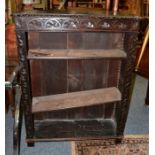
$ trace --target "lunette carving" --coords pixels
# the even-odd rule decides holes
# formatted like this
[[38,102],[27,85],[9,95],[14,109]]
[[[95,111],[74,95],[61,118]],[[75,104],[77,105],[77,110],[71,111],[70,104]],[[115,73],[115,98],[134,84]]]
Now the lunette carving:
[[95,16],[91,17],[87,16],[88,17],[82,16],[78,16],[74,17],[67,15],[62,17],[58,15],[54,17],[51,15],[44,17],[46,16],[39,16],[39,14],[36,18],[36,16],[22,16],[19,18],[15,17],[16,19],[16,25],[17,29],[22,30],[26,30],[37,31],[41,30],[42,31],[54,31],[58,30],[65,31],[77,31],[81,30],[86,31],[93,31],[91,30],[98,31],[123,31],[137,31],[139,27],[139,23],[137,19],[130,19],[132,20],[125,19],[109,18],[109,19],[105,17],[98,17],[98,18]]

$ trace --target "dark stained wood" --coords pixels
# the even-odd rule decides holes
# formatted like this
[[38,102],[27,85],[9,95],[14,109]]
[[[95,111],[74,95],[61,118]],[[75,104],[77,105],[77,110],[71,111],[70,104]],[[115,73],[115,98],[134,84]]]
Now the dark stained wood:
[[42,49],[52,49],[50,48],[55,49],[63,49],[67,48],[67,34],[65,33],[57,32],[59,33],[55,33],[41,32],[43,33],[39,33],[39,47]]
[[42,120],[53,119],[75,119],[73,118],[77,119],[88,118],[86,119],[93,118],[103,118],[104,120],[105,107],[108,105],[106,104],[101,104],[103,105],[98,105],[86,107],[82,107],[71,109],[65,109],[57,111],[47,112],[40,112],[34,113],[34,118],[37,122],[37,120],[41,120],[44,121]]
[[[41,48],[39,46],[39,33],[33,32],[29,32],[28,35],[28,41],[29,49]],[[35,40],[35,41],[34,42],[34,40]]]
[[146,94],[145,101],[145,105],[149,105],[149,83],[148,81],[148,85]]
[[122,93],[122,100],[120,105],[119,103],[117,108],[118,110],[117,115],[118,121],[117,119],[118,124],[117,129],[117,133],[118,135],[122,135],[124,131],[125,126],[128,114],[129,109],[132,90],[133,80],[133,74],[135,66],[136,51],[137,41],[137,34],[135,33],[127,33],[125,34],[124,43],[124,48],[128,56],[128,61],[122,61],[121,74],[119,82],[119,89]]
[[[40,61],[30,61],[30,68],[31,66],[30,71],[31,81],[32,85],[31,83],[32,87],[32,96],[40,96],[42,92],[42,82],[41,78],[42,78],[41,74],[42,64]],[[36,74],[33,74],[34,73]]]
[[121,99],[121,95],[118,89],[114,87],[110,88],[100,89],[96,89],[87,91],[75,92],[63,94],[47,96],[38,97],[34,97],[32,103],[32,112],[36,112],[51,111],[65,109],[81,107],[96,105],[101,104],[107,104],[110,102],[120,101]]
[[83,74],[83,63],[82,65],[83,60],[69,60],[68,63],[68,70],[67,79],[67,83],[68,87],[67,92],[71,92],[80,91],[84,90],[83,85],[84,81],[83,76],[84,72]]
[[117,49],[106,50],[102,49],[96,49],[92,50],[92,49],[87,50],[83,49],[70,49],[56,50],[38,49],[28,50],[28,59],[89,59],[106,58],[126,58],[126,53],[121,50]]
[[[117,60],[114,60],[109,62],[108,72],[109,76],[107,77],[108,79],[106,82],[107,87],[111,87],[115,86],[118,87],[120,76],[121,61]],[[115,103],[112,103],[105,106],[105,118],[109,118],[113,117],[115,118],[116,111],[115,110]]]
[[[83,66],[84,78],[83,76],[84,82],[82,83],[84,88],[84,89],[88,90],[96,88],[107,88],[107,84],[108,78],[110,75],[108,72],[109,61],[107,60],[87,60],[83,62]],[[114,85],[113,87],[115,87]]]
[[31,97],[32,99],[31,88],[30,78],[29,65],[27,60],[26,62],[27,53],[28,49],[27,44],[28,46],[27,33],[24,31],[18,31],[16,32],[17,38],[18,49],[19,57],[19,62],[22,67],[22,69],[20,71],[20,82],[22,90],[22,99],[21,110],[24,110],[25,122],[26,129],[27,133],[27,137],[32,138],[33,138],[34,130],[34,125],[33,116],[31,112],[32,107],[31,106]]
[[[35,133],[34,138],[39,139],[43,139],[58,138],[66,140],[69,138],[71,141],[71,138],[88,137],[96,137],[105,136],[115,135],[116,123],[113,119],[85,119],[79,120],[81,119],[76,120],[68,119],[59,119],[61,120],[56,119],[58,120],[54,120],[39,122],[35,122]],[[92,128],[93,125],[93,130]]]
[[[55,94],[61,93],[78,91],[94,89],[98,88],[113,87],[117,87],[120,74],[119,71],[120,64],[120,60],[101,60],[103,59],[97,60],[64,60],[48,60],[44,59],[42,60],[36,59],[38,60],[31,60],[30,63],[31,78],[32,88],[32,94],[33,96],[37,96]],[[61,72],[59,71],[62,70]]]
[[[91,12],[86,9],[84,13],[82,10],[72,12],[73,10],[62,11],[47,13],[49,12],[37,12],[16,13],[15,18],[17,37],[19,50],[20,62],[24,67],[21,73],[21,81],[23,96],[22,103],[25,116],[26,134],[27,139],[40,139],[44,140],[52,138],[68,139],[82,137],[99,137],[116,134],[122,137],[129,109],[129,100],[132,77],[132,72],[134,69],[134,62],[137,33],[139,30],[139,22],[141,18],[132,16],[132,14],[121,15],[121,13],[115,16],[110,14],[106,16],[105,12],[99,12],[91,9]],[[107,89],[110,87],[115,87],[120,90],[123,99],[117,103],[114,101],[107,104],[89,106],[87,107],[80,107],[72,109],[63,109],[51,112],[44,112],[32,113],[32,99],[37,96],[42,96],[56,94],[69,93],[89,90],[103,88]],[[74,49],[77,55],[76,49],[81,50],[103,50],[116,49],[123,50],[126,54],[126,59],[115,58],[97,59],[69,59],[64,60],[60,59],[55,60],[39,59],[28,60],[27,57],[28,49],[35,49],[64,50]],[[37,34],[31,34],[33,37],[26,38],[25,32],[26,33],[39,33]],[[25,47],[29,38],[29,48]],[[30,64],[30,68],[28,67],[28,63]],[[85,104],[88,103],[86,100]],[[31,43],[32,41],[36,43]]]
[[[101,140],[105,139],[106,141],[104,142],[107,142],[107,139],[113,139],[113,137],[116,141],[116,139],[120,140],[124,137],[122,136],[115,136],[117,135],[112,136],[108,135],[110,136],[103,135],[105,136],[95,137],[96,136],[91,137],[93,136],[85,137],[78,137],[64,138],[46,138],[46,139],[44,138],[40,138],[26,139],[26,142],[53,142],[68,141],[77,141],[92,140],[99,140],[103,139]],[[108,145],[110,144],[108,143],[107,143]]]
[[107,85],[108,87],[117,86],[118,87],[120,76],[120,71],[122,62],[118,60],[112,60],[114,61],[110,60],[108,70],[109,73]]
[[99,32],[101,33],[91,32],[92,33],[88,32],[75,32],[73,33],[68,33],[68,40],[67,44],[69,49],[113,49],[119,49],[117,48],[123,47],[123,39],[122,41],[123,34],[121,33],[107,33]]
[[93,59],[95,60],[72,60],[68,61],[68,86],[69,84],[68,90],[70,91],[74,91],[87,90],[99,88],[113,87],[117,87],[118,85],[118,81],[120,74],[119,70],[120,66],[120,60],[102,60],[104,59],[97,60]]
[[67,73],[66,60],[52,60],[54,61],[48,60],[31,60],[30,63],[31,78],[32,88],[32,95],[35,96],[48,95],[52,94],[65,93],[67,90]]
[[[114,103],[110,103],[105,106],[105,119],[110,118],[115,118],[116,112],[116,103],[112,102]],[[119,101],[118,105],[120,103]]]

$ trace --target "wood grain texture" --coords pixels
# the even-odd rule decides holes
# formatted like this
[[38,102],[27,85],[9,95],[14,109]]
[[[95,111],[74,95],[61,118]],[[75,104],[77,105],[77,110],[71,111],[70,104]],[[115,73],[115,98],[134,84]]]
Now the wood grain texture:
[[39,97],[34,97],[32,102],[33,102],[32,108],[32,112],[36,112],[51,111],[65,109],[81,107],[96,105],[101,104],[108,104],[108,103],[121,100],[121,95],[118,89],[113,87],[112,88],[100,89],[91,90],[87,91],[75,92],[63,94],[47,96]]
[[79,91],[86,90],[101,88],[110,87],[117,87],[118,85],[118,81],[120,76],[119,69],[121,66],[121,61],[116,59],[102,59],[76,60],[48,60],[45,59],[41,60],[37,59],[35,60],[30,60],[30,66],[32,90],[32,96],[50,95],[55,94],[62,93]]
[[[87,119],[71,120],[73,119],[68,120],[64,119],[65,120],[62,119],[58,120],[54,120],[39,122],[40,121],[35,122],[35,132],[34,139],[46,139],[55,138],[67,140],[67,139],[70,140],[76,138],[74,139],[78,138],[77,139],[81,137],[83,138],[88,137],[95,137],[106,136],[115,135],[116,133],[116,122],[112,119]],[[92,127],[93,125],[93,129]]]
[[[35,113],[34,112],[34,117],[35,121],[40,121],[56,119],[81,119],[85,118],[83,119],[96,118],[103,118],[104,120],[105,114],[104,116],[105,111],[105,107],[110,104],[101,104],[103,105],[98,105],[86,107],[82,107],[71,109],[64,109],[56,111],[39,112]],[[106,118],[108,118],[107,116]]]
[[32,95],[35,96],[43,96],[48,95],[61,93],[65,93],[67,90],[67,64],[66,60],[45,60],[31,60],[30,62],[30,66],[32,89]]
[[31,107],[32,101],[31,87],[30,78],[29,65],[26,57],[27,55],[28,48],[27,45],[28,44],[27,39],[27,33],[23,31],[16,31],[17,39],[18,48],[19,58],[19,62],[22,67],[22,68],[20,72],[20,79],[22,91],[22,97],[21,110],[25,111],[24,112],[27,135],[28,138],[33,138],[34,130],[34,123],[33,116],[31,112],[32,106]]
[[139,20],[143,18],[138,17],[134,17],[132,13],[130,12],[125,13],[114,16],[110,14],[107,16],[104,12],[103,14],[103,10],[98,12],[97,10],[89,9],[83,9],[83,11],[76,10],[67,10],[67,12],[61,12],[57,13],[49,12],[34,11],[25,13],[16,13],[14,14],[16,26],[17,31],[18,30],[32,31],[53,32],[87,32],[93,32],[91,31],[100,32],[137,32],[139,28]]
[[121,104],[118,104],[117,107],[118,108],[117,115],[117,120],[118,118],[117,125],[118,123],[117,130],[117,134],[119,135],[123,135],[124,130],[126,121],[127,119],[130,103],[132,92],[132,87],[134,83],[133,80],[134,80],[133,75],[134,70],[135,66],[136,51],[136,47],[138,38],[137,39],[137,34],[133,33],[127,33],[125,34],[124,43],[124,48],[128,56],[127,59],[127,61],[122,61],[121,74],[120,78],[119,89],[122,93],[122,99]]
[[101,33],[95,32],[74,32],[70,33],[67,33],[67,38],[68,42],[67,43],[67,47],[70,49],[113,49],[122,49],[123,45],[123,41],[122,39],[124,35],[121,33],[111,33],[113,32],[108,33],[100,32]]
[[41,32],[43,33],[39,33],[39,45],[40,49],[63,49],[67,48],[67,33],[63,33],[59,32],[55,33]]
[[67,49],[59,50],[49,49],[51,50],[45,49],[33,49],[28,51],[28,59],[87,59],[104,58],[126,58],[126,53],[121,50],[117,49],[106,50],[102,49],[93,49],[95,50],[89,49]]
[[106,59],[107,60],[101,59],[96,59],[98,60],[92,59],[94,60],[69,60],[68,63],[68,90],[69,92],[76,91],[87,90],[100,88],[113,87],[117,87],[118,85],[119,78],[120,76],[119,69],[121,61],[113,59],[114,60]]
[[[117,134],[118,135],[123,135],[126,120],[129,108],[129,101],[131,82],[131,76],[134,66],[134,55],[135,51],[137,34],[141,17],[135,17],[130,14],[124,15],[119,14],[115,16],[110,15],[108,16],[101,12],[86,12],[79,12],[67,10],[67,12],[52,13],[44,12],[18,13],[14,14],[16,27],[18,49],[20,62],[24,67],[20,73],[22,90],[23,94],[22,103],[25,116],[26,136],[29,139],[33,139],[64,138],[92,137]],[[95,105],[88,107],[79,107],[77,111],[66,109],[62,113],[48,112],[41,112],[35,115],[32,111],[32,97],[49,95],[61,93],[74,92],[100,88],[107,88],[109,87],[117,87],[122,94],[122,98],[121,102],[105,104]],[[122,60],[106,58],[107,59],[71,60],[42,60],[27,60],[27,53],[31,47],[27,47],[27,39],[30,39],[29,44],[34,49],[82,49],[86,50],[99,49],[117,49],[124,50],[127,55],[127,59]],[[37,40],[26,37],[25,33],[33,32],[37,33]],[[109,118],[108,123],[105,123],[106,118]],[[29,79],[29,75],[31,72],[31,79]],[[35,133],[33,126],[35,122]],[[61,121],[57,119],[55,118],[61,118]],[[31,44],[30,41],[36,42]],[[68,123],[69,117],[71,122]],[[30,69],[28,63],[30,61]],[[99,122],[98,117],[101,119]]]
[[[28,35],[28,39],[29,49],[33,49],[40,48],[39,43],[39,33],[33,32],[29,32]],[[34,42],[34,40],[35,40],[35,41]]]

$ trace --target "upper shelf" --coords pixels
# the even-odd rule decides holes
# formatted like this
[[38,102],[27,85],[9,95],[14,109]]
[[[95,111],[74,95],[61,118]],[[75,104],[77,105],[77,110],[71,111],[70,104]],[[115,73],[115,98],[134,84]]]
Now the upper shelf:
[[104,58],[126,58],[127,55],[126,54],[124,51],[117,49],[104,50],[102,49],[30,49],[28,52],[28,59],[87,59]]

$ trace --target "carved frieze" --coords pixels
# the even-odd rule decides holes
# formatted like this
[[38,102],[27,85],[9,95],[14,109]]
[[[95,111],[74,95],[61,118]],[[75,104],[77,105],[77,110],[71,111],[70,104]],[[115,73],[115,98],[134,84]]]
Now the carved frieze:
[[137,31],[139,28],[139,24],[138,26],[139,21],[136,18],[134,19],[129,20],[125,18],[113,18],[101,17],[97,18],[96,16],[78,16],[72,17],[68,15],[62,16],[45,16],[26,16],[22,15],[24,16],[15,16],[16,23],[16,27],[18,30],[33,31],[52,31],[50,32],[59,31],[85,31],[112,31],[110,30],[116,31],[114,30],[121,31]]

